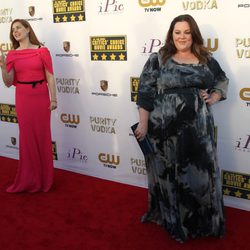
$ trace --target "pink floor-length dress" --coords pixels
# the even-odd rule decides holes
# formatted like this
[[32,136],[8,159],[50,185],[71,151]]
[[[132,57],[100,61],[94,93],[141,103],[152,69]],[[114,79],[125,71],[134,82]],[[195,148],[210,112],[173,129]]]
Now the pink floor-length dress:
[[[7,56],[7,71],[14,69],[15,75],[14,84],[16,87],[16,109],[19,127],[19,163],[17,173],[13,184],[5,190],[10,193],[25,192],[37,192],[41,191],[46,192],[50,189],[53,183],[53,161],[50,120],[51,112],[49,109],[50,99],[45,73],[45,69],[53,75],[53,70],[51,56],[49,50],[45,47],[34,49],[14,50],[9,52]],[[18,81],[23,82],[31,82],[38,81],[41,80],[45,80],[41,83],[38,83],[34,86],[31,84],[18,83]]]

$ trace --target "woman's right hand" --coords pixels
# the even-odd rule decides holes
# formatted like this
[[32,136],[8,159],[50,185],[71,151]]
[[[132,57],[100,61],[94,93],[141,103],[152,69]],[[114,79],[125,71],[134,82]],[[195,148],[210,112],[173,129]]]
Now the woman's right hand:
[[0,66],[1,68],[6,66],[5,56],[4,55],[2,49],[0,49],[0,54],[1,52],[0,59]]
[[146,123],[139,122],[139,123],[135,131],[135,135],[138,140],[143,140],[147,133],[148,129],[148,124]]

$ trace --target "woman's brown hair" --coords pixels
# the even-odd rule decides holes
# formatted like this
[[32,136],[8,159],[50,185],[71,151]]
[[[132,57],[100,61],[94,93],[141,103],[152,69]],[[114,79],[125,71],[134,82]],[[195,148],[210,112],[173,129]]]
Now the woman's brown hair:
[[9,36],[12,43],[13,48],[16,49],[19,47],[19,42],[14,38],[12,28],[13,28],[13,24],[17,22],[21,23],[27,30],[28,27],[29,31],[29,39],[32,44],[37,45],[42,45],[41,41],[40,43],[34,32],[31,26],[28,21],[27,21],[23,19],[15,19],[11,24],[10,30],[10,34]]
[[170,25],[165,42],[164,46],[159,50],[160,56],[161,54],[162,63],[165,63],[168,58],[169,58],[177,52],[177,50],[174,44],[173,37],[173,31],[176,23],[185,21],[189,24],[193,42],[191,48],[192,53],[199,59],[200,63],[206,63],[208,58],[211,54],[205,46],[204,48],[203,39],[201,33],[197,24],[193,17],[190,15],[186,14],[184,15],[180,15],[174,18]]

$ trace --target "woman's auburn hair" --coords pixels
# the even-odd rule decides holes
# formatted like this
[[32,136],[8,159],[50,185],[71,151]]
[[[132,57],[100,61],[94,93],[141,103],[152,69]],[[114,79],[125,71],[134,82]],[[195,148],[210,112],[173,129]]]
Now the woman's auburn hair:
[[37,45],[42,45],[42,44],[38,39],[36,35],[29,22],[23,19],[15,19],[11,24],[9,38],[10,36],[10,41],[11,39],[13,49],[17,49],[19,46],[19,42],[14,38],[13,33],[13,24],[17,22],[21,23],[26,29],[29,29],[29,39],[32,44]]
[[174,44],[173,37],[173,31],[176,23],[179,22],[186,22],[189,24],[193,42],[191,46],[191,50],[194,55],[198,58],[200,63],[206,63],[211,54],[208,50],[204,45],[202,36],[198,26],[196,22],[192,16],[187,14],[183,14],[185,15],[180,15],[174,18],[171,23],[165,40],[165,44],[160,48],[159,53],[161,55],[161,59],[164,64],[168,58],[172,57],[177,51],[177,50]]

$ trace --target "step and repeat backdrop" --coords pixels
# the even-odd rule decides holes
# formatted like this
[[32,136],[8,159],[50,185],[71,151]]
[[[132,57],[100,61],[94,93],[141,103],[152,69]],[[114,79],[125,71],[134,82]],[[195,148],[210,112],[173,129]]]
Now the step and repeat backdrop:
[[[157,51],[163,45],[170,23],[175,16],[182,14],[191,14],[198,23],[206,45],[220,63],[230,80],[228,99],[213,106],[217,133],[218,158],[221,171],[226,205],[250,210],[250,180],[249,176],[250,162],[250,28],[249,24],[250,6],[249,0],[79,0],[7,0],[0,0],[0,47],[6,54],[11,48],[9,36],[10,23],[17,18],[25,19],[30,22],[39,39],[50,50],[53,61],[58,99],[58,109],[52,113],[52,141],[55,167],[91,176],[146,188],[147,181],[144,157],[129,127],[139,120],[135,102],[137,97],[138,81],[142,68],[150,54]],[[15,111],[15,87],[6,88],[0,76],[0,155],[18,160],[19,146],[18,121]]]

